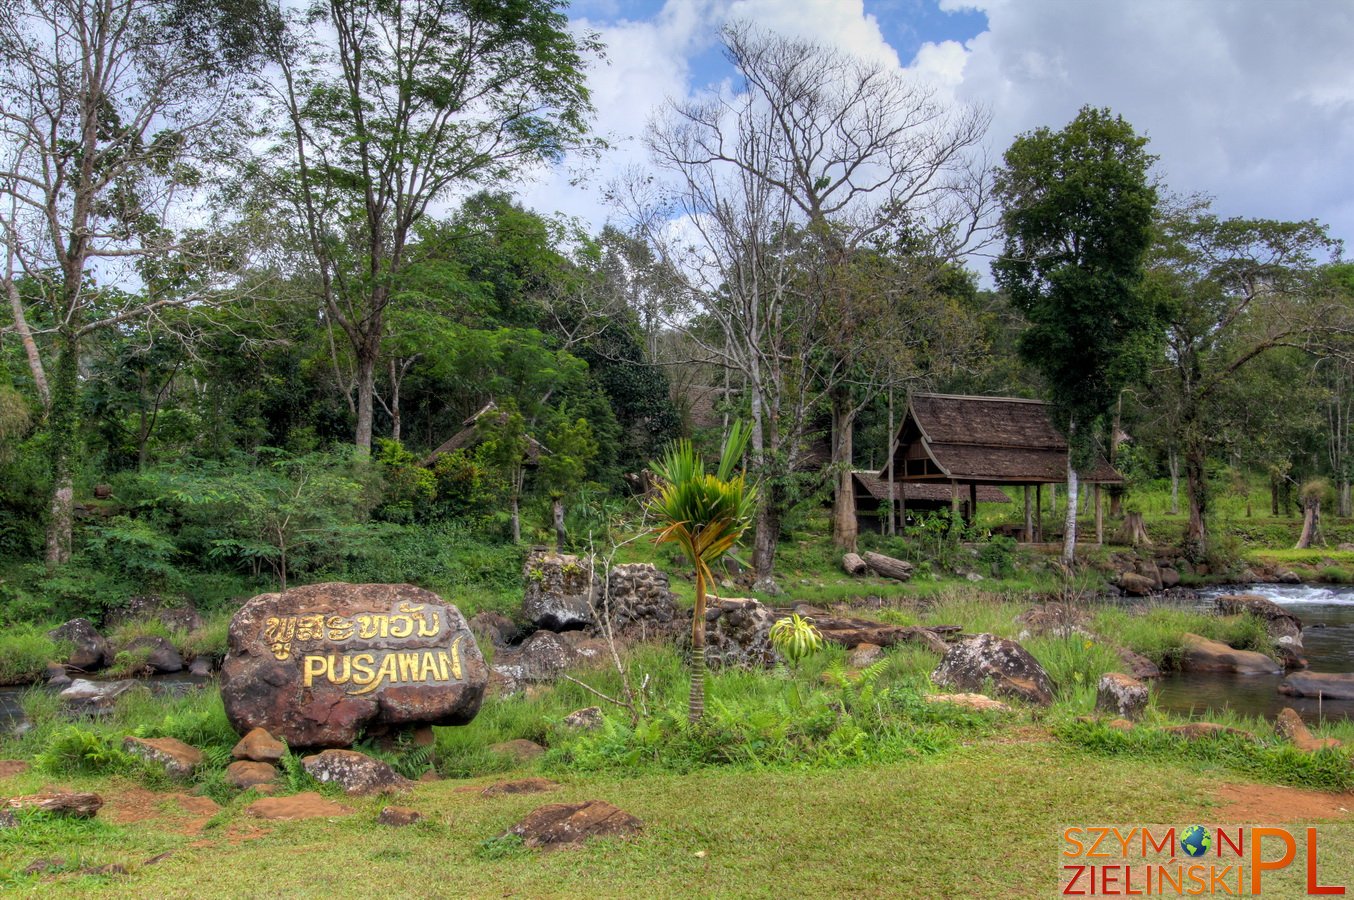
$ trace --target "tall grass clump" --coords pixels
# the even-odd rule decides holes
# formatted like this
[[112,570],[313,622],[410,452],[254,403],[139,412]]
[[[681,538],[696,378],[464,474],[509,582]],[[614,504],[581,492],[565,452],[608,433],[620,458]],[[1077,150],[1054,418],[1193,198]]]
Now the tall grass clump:
[[7,685],[34,683],[42,679],[46,672],[47,662],[63,660],[69,653],[69,646],[48,637],[44,628],[30,624],[14,624],[0,631],[0,684]]

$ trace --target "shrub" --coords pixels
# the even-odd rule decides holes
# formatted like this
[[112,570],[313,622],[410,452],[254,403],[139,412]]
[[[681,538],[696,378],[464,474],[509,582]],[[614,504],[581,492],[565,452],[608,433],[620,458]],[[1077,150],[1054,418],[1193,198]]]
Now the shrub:
[[108,774],[127,771],[135,767],[136,762],[134,758],[113,746],[107,738],[77,725],[68,725],[53,736],[46,748],[35,757],[35,764],[42,772],[57,776],[100,774]]
[[45,677],[47,662],[65,659],[70,650],[69,646],[53,640],[38,625],[12,625],[0,632],[0,684],[24,684],[38,681]]

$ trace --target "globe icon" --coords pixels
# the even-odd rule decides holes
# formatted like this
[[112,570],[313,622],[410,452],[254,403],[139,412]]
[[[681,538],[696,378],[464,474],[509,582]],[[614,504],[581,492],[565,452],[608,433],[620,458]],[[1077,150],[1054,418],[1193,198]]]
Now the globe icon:
[[1180,843],[1183,850],[1188,857],[1201,857],[1212,847],[1213,839],[1203,826],[1195,825],[1186,829],[1181,836]]

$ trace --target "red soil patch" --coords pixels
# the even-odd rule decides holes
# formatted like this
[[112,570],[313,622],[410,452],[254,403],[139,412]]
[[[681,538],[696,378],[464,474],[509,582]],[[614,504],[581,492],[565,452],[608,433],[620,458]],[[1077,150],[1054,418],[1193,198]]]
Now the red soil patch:
[[1337,794],[1284,787],[1257,785],[1225,784],[1218,787],[1216,795],[1222,805],[1216,813],[1217,821],[1224,822],[1266,824],[1286,822],[1305,822],[1317,820],[1349,818],[1354,811],[1354,793]]
[[23,774],[29,769],[29,763],[19,760],[0,760],[0,779],[8,778]]
[[159,793],[138,787],[131,787],[109,796],[100,814],[113,822],[123,825],[155,820],[168,830],[185,835],[194,835],[199,833],[208,820],[219,812],[220,808],[211,798],[190,796],[182,793],[169,794]]

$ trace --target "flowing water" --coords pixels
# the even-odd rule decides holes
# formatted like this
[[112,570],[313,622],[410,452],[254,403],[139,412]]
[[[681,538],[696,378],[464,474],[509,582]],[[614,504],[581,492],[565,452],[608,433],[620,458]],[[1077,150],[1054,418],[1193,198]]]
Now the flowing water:
[[[1354,718],[1354,701],[1335,701],[1281,696],[1276,689],[1283,676],[1245,676],[1211,673],[1174,673],[1158,679],[1154,689],[1159,707],[1179,713],[1203,715],[1228,710],[1245,715],[1273,718],[1286,706],[1294,708],[1307,721],[1336,718]],[[1295,615],[1303,624],[1303,644],[1311,672],[1354,672],[1354,586],[1254,584],[1205,589],[1199,592],[1199,606],[1212,610],[1213,598],[1222,594],[1245,593],[1263,596]]]

